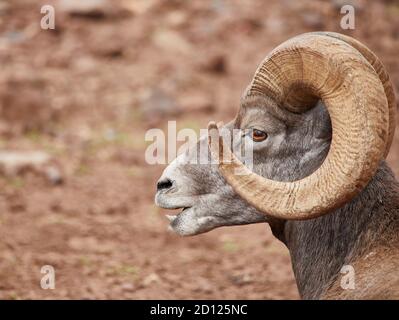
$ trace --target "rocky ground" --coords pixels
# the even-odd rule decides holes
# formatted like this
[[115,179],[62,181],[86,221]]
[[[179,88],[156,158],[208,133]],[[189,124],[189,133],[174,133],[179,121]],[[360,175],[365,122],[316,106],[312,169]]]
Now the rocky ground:
[[[235,115],[240,97],[258,64],[268,51],[289,37],[312,30],[332,30],[354,36],[372,48],[385,64],[395,86],[399,89],[399,1],[352,1],[356,11],[356,30],[342,30],[340,8],[345,1],[267,1],[211,0],[207,1],[155,0],[85,1],[85,5],[76,0],[15,0],[0,2],[0,198],[0,299],[82,298],[139,299],[218,299],[222,298],[293,299],[298,298],[287,249],[274,238],[266,225],[224,228],[191,238],[181,238],[168,232],[164,211],[153,205],[155,184],[164,167],[147,165],[143,156],[148,144],[143,137],[149,128],[167,128],[167,120],[177,120],[178,128],[204,129],[209,120],[229,120]],[[56,290],[43,290],[40,286],[42,265],[52,265],[56,271]],[[56,30],[42,30],[40,7],[46,4],[54,5]],[[397,133],[388,161],[399,175],[399,135]]]

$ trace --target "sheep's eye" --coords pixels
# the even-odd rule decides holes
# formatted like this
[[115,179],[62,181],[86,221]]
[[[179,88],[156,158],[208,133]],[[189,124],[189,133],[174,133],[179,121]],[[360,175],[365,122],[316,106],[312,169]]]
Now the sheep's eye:
[[264,141],[267,137],[267,133],[266,133],[263,131],[257,129],[253,129],[252,132],[252,140],[255,142],[259,142]]

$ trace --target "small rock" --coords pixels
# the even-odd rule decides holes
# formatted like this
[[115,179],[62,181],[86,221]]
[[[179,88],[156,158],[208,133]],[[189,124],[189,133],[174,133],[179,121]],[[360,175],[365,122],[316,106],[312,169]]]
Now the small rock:
[[73,16],[82,16],[99,17],[103,17],[110,6],[110,3],[106,0],[87,0],[83,1],[79,0],[59,0],[59,9]]
[[211,4],[212,9],[218,14],[226,14],[226,12],[228,8],[228,6],[224,0],[213,0]]
[[195,93],[189,93],[183,97],[182,98],[180,102],[184,112],[202,112],[209,113],[214,111],[215,110],[215,106],[211,99],[203,94]]
[[34,169],[39,168],[45,164],[50,160],[50,156],[44,152],[36,151],[26,151],[28,152],[20,151],[0,151],[0,166],[2,170],[6,175],[10,175],[17,174],[23,170],[23,169],[30,168]]
[[181,111],[175,99],[160,89],[156,88],[146,93],[140,106],[142,112],[144,117],[148,120],[160,119],[166,116],[174,116],[180,113]]
[[254,18],[247,17],[236,21],[234,21],[234,29],[238,32],[247,35],[251,35],[262,28],[263,26],[262,22],[261,21]]
[[25,41],[26,39],[27,38],[25,33],[20,31],[10,31],[3,34],[2,34],[1,38],[9,42],[10,43],[19,43]]
[[196,284],[197,284],[193,291],[196,292],[211,293],[214,291],[214,287],[213,285],[208,279],[200,277],[196,280]]
[[96,60],[89,56],[84,56],[83,54],[83,56],[75,58],[71,63],[72,68],[79,72],[80,73],[87,73],[98,70],[96,68]]
[[321,29],[324,27],[324,23],[323,19],[318,13],[310,12],[305,12],[301,14],[301,17],[305,25],[308,27],[316,29]]
[[162,30],[164,29],[156,31],[153,35],[152,38],[154,44],[161,49],[168,50],[179,53],[186,54],[190,54],[192,51],[192,47],[190,43],[182,36],[178,32],[171,30]]
[[74,17],[80,17],[98,19],[109,17],[119,17],[124,14],[126,14],[127,11],[108,0],[59,0],[58,5],[58,9]]
[[61,183],[63,179],[60,170],[57,166],[54,160],[51,156],[44,152],[38,151],[0,151],[0,173],[6,176],[12,177],[20,174],[24,172],[29,171],[41,174],[45,176],[51,183],[56,184]]
[[71,237],[68,241],[68,246],[72,249],[77,251],[90,252],[100,253],[104,254],[111,253],[113,249],[112,244],[113,243],[102,241],[101,242],[95,237],[91,236],[85,237],[81,237],[77,236],[75,237]]
[[116,140],[117,138],[117,132],[112,128],[107,128],[104,133],[103,136],[106,141],[112,142]]
[[127,10],[128,10],[133,13],[139,15],[143,14],[147,12],[155,5],[157,1],[155,0],[126,0],[122,1],[122,6]]
[[155,283],[159,283],[161,280],[159,276],[155,273],[152,273],[150,274],[144,278],[142,282],[143,286],[148,286]]
[[10,4],[6,2],[2,2],[4,1],[0,2],[0,14],[4,14],[3,15],[9,12],[10,8]]
[[286,24],[284,20],[281,17],[277,16],[271,16],[265,21],[266,27],[266,29],[270,30],[273,34],[283,34],[288,31],[287,30]]
[[217,74],[225,74],[227,71],[227,64],[226,59],[224,55],[215,55],[213,56],[212,56],[201,64],[201,69],[205,71]]
[[131,283],[123,283],[121,286],[122,290],[127,291],[134,291],[134,285]]
[[62,184],[63,182],[63,178],[59,168],[58,168],[54,166],[50,166],[45,168],[44,172],[47,178],[51,183],[55,185]]
[[239,274],[237,275],[232,275],[230,278],[231,282],[236,285],[238,286],[242,286],[244,285],[253,283],[253,277],[249,274]]
[[9,199],[8,200],[8,209],[10,212],[17,213],[23,212],[26,210],[27,206],[25,199],[21,197],[17,196],[14,196]]
[[45,128],[48,124],[59,112],[53,108],[51,100],[46,90],[48,82],[34,71],[26,68],[24,75],[17,72],[13,75],[5,80],[0,87],[0,120],[9,133],[21,133],[31,131],[40,131]]
[[134,166],[143,165],[143,155],[142,153],[135,150],[125,149],[121,149],[123,150],[117,150],[113,155],[113,160],[117,161],[123,165],[128,166]]
[[167,24],[172,27],[180,27],[184,25],[187,21],[187,16],[185,12],[178,10],[177,10],[170,12],[165,19]]

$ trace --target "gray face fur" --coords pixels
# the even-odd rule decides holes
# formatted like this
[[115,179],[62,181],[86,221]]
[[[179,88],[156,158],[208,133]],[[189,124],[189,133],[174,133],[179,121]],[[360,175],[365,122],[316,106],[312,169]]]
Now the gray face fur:
[[[329,116],[323,104],[319,102],[315,107],[303,114],[295,114],[282,110],[271,99],[256,97],[243,101],[236,119],[223,127],[222,136],[225,136],[235,128],[247,132],[251,129],[258,129],[267,133],[267,139],[261,142],[254,142],[253,165],[252,171],[266,178],[281,181],[293,181],[309,175],[319,167],[327,155],[331,139],[331,125]],[[187,152],[180,156],[165,169],[159,181],[172,181],[171,187],[158,190],[155,201],[158,206],[169,209],[187,208],[176,216],[169,216],[171,229],[180,235],[193,235],[209,231],[217,227],[265,222],[270,222],[267,216],[259,212],[239,197],[234,192],[219,173],[216,164],[211,164],[210,158],[202,159],[201,164],[190,164],[194,153]],[[199,140],[195,148],[207,148],[207,136]],[[242,139],[251,139],[249,135],[245,135]]]

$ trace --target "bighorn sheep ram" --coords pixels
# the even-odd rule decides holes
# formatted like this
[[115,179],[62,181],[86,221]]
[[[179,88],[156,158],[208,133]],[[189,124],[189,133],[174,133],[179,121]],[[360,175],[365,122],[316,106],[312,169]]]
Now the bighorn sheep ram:
[[[233,121],[219,128],[212,122],[208,125],[208,137],[201,138],[194,148],[208,145],[211,152],[205,165],[190,164],[190,151],[182,154],[166,168],[157,185],[156,204],[167,209],[184,208],[178,216],[170,216],[170,228],[180,235],[193,235],[205,232],[217,227],[265,222],[269,224],[274,235],[286,245],[289,250],[300,296],[305,299],[370,299],[399,298],[399,185],[384,159],[389,150],[394,135],[396,106],[394,92],[388,76],[380,60],[366,47],[355,39],[336,33],[319,32],[300,35],[285,42],[272,51],[259,66],[251,83],[244,93],[238,114]],[[243,163],[245,158],[232,152],[225,136],[235,128],[241,130],[243,139],[248,139],[253,146],[253,166],[251,171]],[[342,275],[339,270],[345,265],[351,265],[355,272],[355,289],[345,290],[340,285]]]

